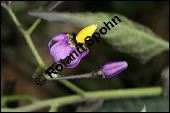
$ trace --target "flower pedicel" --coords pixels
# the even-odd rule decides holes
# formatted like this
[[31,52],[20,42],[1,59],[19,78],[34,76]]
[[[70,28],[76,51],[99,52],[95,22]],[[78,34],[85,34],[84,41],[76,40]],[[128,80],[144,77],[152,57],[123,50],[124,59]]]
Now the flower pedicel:
[[128,65],[126,61],[119,61],[115,62],[109,62],[101,66],[97,71],[92,71],[94,72],[78,75],[72,75],[68,76],[56,77],[52,78],[52,80],[57,80],[68,79],[72,79],[87,78],[111,78],[119,74],[123,71],[128,67]]

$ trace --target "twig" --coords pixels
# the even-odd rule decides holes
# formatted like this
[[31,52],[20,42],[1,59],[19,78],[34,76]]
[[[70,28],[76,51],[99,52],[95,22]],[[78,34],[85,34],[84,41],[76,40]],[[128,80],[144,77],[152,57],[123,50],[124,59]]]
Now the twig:
[[33,102],[37,101],[37,99],[31,96],[25,95],[11,95],[9,96],[2,96],[1,99],[2,99],[1,102],[1,107],[4,106],[6,106],[6,103],[9,102],[21,100],[28,100]]
[[27,95],[11,95],[9,96],[3,96],[2,99],[7,102],[9,102],[19,100],[26,100],[33,101],[33,102],[38,100],[34,97]]
[[49,110],[49,112],[57,112],[58,110],[57,111],[58,105],[59,104],[55,105],[52,105]]
[[37,26],[41,21],[41,19],[37,19],[27,31],[28,34],[31,34]]
[[65,1],[59,1],[56,3],[50,8],[49,9],[50,13],[52,11],[58,6]]
[[2,112],[6,111],[19,112],[25,112],[38,110],[42,108],[50,106],[56,104],[54,105],[58,105],[58,107],[65,105],[76,103],[77,103],[90,100],[97,99],[105,99],[116,98],[114,99],[122,98],[139,97],[154,96],[162,94],[163,91],[161,87],[147,87],[149,88],[144,88],[128,89],[110,90],[102,91],[86,92],[84,93],[85,97],[83,97],[79,95],[75,95],[62,97],[46,100],[36,102],[29,105],[17,108],[12,109],[2,108],[1,110]]
[[[10,7],[4,3],[3,3],[2,7],[3,6],[7,11],[13,20],[17,27],[20,31],[26,40],[34,56],[38,62],[39,66],[43,67],[44,69],[45,65],[45,64],[38,52],[34,45],[34,44],[31,39],[30,34],[40,22],[42,20],[38,19],[34,22],[36,23],[32,23],[34,24],[27,30],[29,31],[24,30],[17,18],[11,9],[11,7]],[[70,82],[66,80],[61,80],[63,81],[58,81],[61,83],[71,89],[77,93],[81,94],[81,96],[84,92],[84,91],[75,85]]]

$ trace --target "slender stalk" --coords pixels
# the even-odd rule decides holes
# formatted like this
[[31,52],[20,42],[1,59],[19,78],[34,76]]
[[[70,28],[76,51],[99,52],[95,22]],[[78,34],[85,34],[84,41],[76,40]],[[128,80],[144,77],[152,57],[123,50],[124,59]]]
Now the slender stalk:
[[[33,23],[34,26],[32,27],[31,28],[30,30],[29,28],[29,32],[25,31],[21,25],[17,18],[14,14],[10,7],[9,7],[5,4],[3,5],[10,15],[17,27],[24,36],[24,37],[26,40],[28,44],[31,49],[33,54],[38,62],[38,64],[44,67],[45,65],[37,50],[34,45],[32,41],[29,33],[34,29],[32,28],[36,26],[34,25],[38,24],[37,23],[37,21],[35,22],[36,24],[34,24]],[[38,20],[40,21],[39,18]]]
[[[30,35],[32,32],[40,22],[41,20],[42,19],[37,19],[33,24],[27,31],[23,29],[23,28],[15,15],[11,9],[11,7],[10,7],[4,3],[4,4],[1,3],[4,8],[6,9],[13,20],[17,27],[23,35],[27,42],[31,50],[39,65],[39,66],[44,67],[45,67],[45,64],[38,52],[33,43],[31,39]],[[62,81],[59,82],[71,89],[77,93],[82,94],[83,92],[84,91],[70,82],[66,80]]]
[[41,19],[37,19],[27,31],[29,35],[30,34],[31,34],[37,26],[41,21]]
[[20,100],[27,100],[32,101],[34,101],[32,102],[37,101],[37,99],[31,96],[25,95],[12,95],[10,96],[3,96],[2,99],[3,100],[6,102],[10,102]]
[[49,80],[58,80],[69,79],[73,79],[86,78],[92,78],[93,76],[93,74],[91,73],[84,73],[86,74],[74,75],[65,76],[57,77],[49,78]]
[[12,95],[10,96],[2,96],[1,99],[2,99],[1,102],[1,107],[7,106],[6,105],[6,103],[9,102],[21,100],[28,100],[33,102],[37,101],[37,99],[31,96],[25,95]]
[[50,8],[49,7],[49,11],[52,11],[63,2],[65,1],[59,1],[55,4]]
[[57,112],[58,111],[57,107],[58,109],[58,105],[52,105],[49,110],[49,112]]
[[25,33],[27,34],[23,34],[27,42],[33,53],[35,57],[38,62],[38,64],[42,66],[43,67],[45,67],[45,65],[37,50],[34,45],[29,34]]
[[105,76],[104,76],[102,71],[100,70],[96,70],[98,71],[93,71],[89,73],[82,74],[76,75],[62,76],[59,75],[55,77],[53,75],[52,79],[51,77],[47,77],[48,80],[60,80],[73,79],[87,78],[105,78]]
[[53,105],[58,105],[58,107],[65,105],[76,103],[83,102],[81,101],[86,101],[96,99],[106,99],[113,98],[111,99],[117,98],[115,99],[122,98],[139,97],[154,96],[162,94],[163,91],[161,87],[150,87],[146,88],[142,88],[128,89],[110,90],[102,91],[86,92],[84,93],[85,97],[83,99],[83,97],[79,95],[76,95],[61,97],[53,99],[45,100],[36,102],[30,105],[25,106],[18,108],[10,109],[4,108],[0,110],[5,111],[10,111],[17,112],[22,111],[24,112],[33,111],[46,107]]

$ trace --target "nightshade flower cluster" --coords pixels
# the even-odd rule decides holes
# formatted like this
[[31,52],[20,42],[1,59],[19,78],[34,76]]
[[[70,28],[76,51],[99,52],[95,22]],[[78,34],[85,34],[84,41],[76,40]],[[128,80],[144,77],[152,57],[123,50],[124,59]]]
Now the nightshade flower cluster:
[[[74,34],[68,33],[61,33],[55,36],[49,41],[48,46],[49,47],[51,56],[54,58],[55,62],[52,66],[47,69],[45,73],[49,75],[51,78],[59,80],[60,79],[65,79],[84,78],[111,78],[117,75],[123,71],[128,67],[128,65],[126,61],[123,61],[109,62],[101,66],[98,71],[94,72],[93,72],[90,74],[84,74],[79,76],[75,76],[61,77],[53,78],[51,74],[56,74],[64,68],[62,67],[72,68],[76,67],[80,62],[82,58],[86,56],[89,52],[89,50],[85,42],[90,40],[90,39],[94,33],[97,27],[97,24],[93,24],[93,25],[88,26],[83,29],[75,36]],[[54,41],[57,41],[57,43],[53,44]],[[88,37],[89,39],[86,38]]]
[[[88,26],[80,31],[76,37],[76,38],[70,33],[61,33],[57,35],[50,40],[48,44],[48,48],[49,46],[51,56],[52,56],[57,64],[61,64],[63,67],[72,68],[76,67],[79,63],[82,58],[86,56],[89,52],[89,50],[86,45],[84,41],[84,39],[88,36],[92,36],[92,35],[96,29],[97,28],[97,24],[93,24],[93,25]],[[57,43],[53,44],[53,41],[58,41]]]

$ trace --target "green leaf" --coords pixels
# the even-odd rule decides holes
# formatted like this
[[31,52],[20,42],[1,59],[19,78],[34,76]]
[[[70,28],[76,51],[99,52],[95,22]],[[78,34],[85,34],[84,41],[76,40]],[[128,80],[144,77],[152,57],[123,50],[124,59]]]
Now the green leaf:
[[147,112],[168,112],[169,110],[169,99],[168,97],[164,97],[160,96],[158,97],[151,97],[143,98],[123,99],[109,100],[105,101],[105,102],[103,106],[99,111],[100,112],[140,112],[141,110],[141,106],[145,105],[147,109]]
[[[111,22],[116,26],[112,27],[110,26],[111,31],[107,29],[107,33],[104,35],[100,34],[103,38],[104,39],[116,49],[122,52],[129,54],[134,57],[138,59],[142,62],[144,63],[148,61],[151,58],[165,50],[169,50],[169,43],[163,40],[158,36],[153,33],[150,29],[144,26],[134,22],[121,15],[112,13],[100,13],[102,12],[96,13],[92,13],[88,12],[82,13],[56,12],[29,12],[30,15],[45,19],[46,20],[56,22],[61,22],[71,24],[81,28],[83,28],[89,25],[97,23],[98,25],[97,33],[102,27],[106,27],[105,26],[103,22]],[[116,22],[119,24],[115,25],[111,19],[115,17],[116,15],[121,21],[120,23],[117,19]],[[68,31],[64,31],[62,32],[66,32]]]

